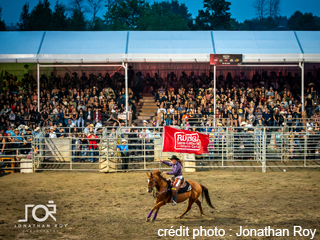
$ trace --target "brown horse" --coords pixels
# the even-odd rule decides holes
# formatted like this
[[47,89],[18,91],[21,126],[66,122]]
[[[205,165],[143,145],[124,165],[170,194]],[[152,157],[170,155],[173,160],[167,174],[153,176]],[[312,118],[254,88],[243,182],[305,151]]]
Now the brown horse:
[[[171,191],[168,191],[168,184],[165,178],[160,174],[162,173],[158,170],[151,173],[147,173],[148,177],[148,187],[147,192],[151,193],[155,186],[158,192],[156,200],[156,204],[151,210],[147,217],[147,221],[149,221],[154,210],[155,211],[154,215],[151,221],[153,221],[156,219],[159,208],[172,201],[171,197]],[[208,190],[205,186],[191,180],[188,181],[192,187],[191,191],[180,194],[177,195],[177,203],[181,203],[188,199],[190,200],[186,209],[178,218],[182,218],[191,208],[193,203],[195,203],[198,205],[200,212],[200,216],[204,215],[200,200],[198,198],[202,195],[205,199],[207,203],[210,207],[214,209],[211,203]]]

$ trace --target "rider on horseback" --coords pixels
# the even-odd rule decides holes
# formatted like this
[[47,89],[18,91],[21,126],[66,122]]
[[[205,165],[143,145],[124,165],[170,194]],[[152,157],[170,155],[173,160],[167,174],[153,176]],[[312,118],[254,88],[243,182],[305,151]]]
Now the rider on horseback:
[[172,189],[173,202],[172,204],[173,206],[177,204],[177,194],[183,179],[182,172],[182,168],[180,159],[175,155],[172,155],[171,159],[171,163],[168,163],[170,162],[160,160],[160,161],[169,166],[172,166],[172,172],[164,172],[164,174],[171,175],[173,175],[172,179],[174,180],[173,187],[172,185],[171,191]]

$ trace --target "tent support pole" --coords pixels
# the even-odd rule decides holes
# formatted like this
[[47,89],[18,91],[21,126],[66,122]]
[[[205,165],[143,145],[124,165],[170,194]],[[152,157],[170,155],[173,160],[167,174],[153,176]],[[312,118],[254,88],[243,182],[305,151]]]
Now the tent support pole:
[[128,93],[128,63],[125,63],[125,65],[123,61],[122,65],[125,70],[125,90],[126,100],[125,98],[126,104],[125,102],[126,110],[126,126],[128,126],[129,119],[129,115],[128,98],[129,98]]
[[213,74],[214,86],[213,90],[214,100],[214,107],[213,111],[214,117],[214,126],[216,126],[216,113],[215,115],[216,109],[216,65],[214,65],[213,70]]
[[304,104],[305,100],[304,102],[304,62],[299,62],[299,66],[301,69],[301,99],[302,109],[302,113],[304,113],[304,106],[305,108]]
[[41,64],[37,63],[37,93],[38,97],[37,101],[38,101],[37,103],[38,107],[38,111],[40,114],[40,65]]

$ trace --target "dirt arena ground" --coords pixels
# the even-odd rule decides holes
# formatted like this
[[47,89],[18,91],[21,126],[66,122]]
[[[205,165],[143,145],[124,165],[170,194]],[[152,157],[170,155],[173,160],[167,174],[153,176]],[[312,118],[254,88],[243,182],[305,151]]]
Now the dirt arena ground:
[[[0,239],[147,239],[192,239],[194,229],[204,228],[209,229],[225,229],[225,236],[195,237],[195,239],[310,239],[312,236],[293,236],[293,226],[300,226],[304,229],[317,229],[314,239],[320,239],[320,169],[291,169],[286,172],[276,171],[270,171],[264,174],[259,171],[234,171],[214,170],[206,172],[189,173],[185,174],[186,179],[192,179],[208,187],[212,202],[216,209],[211,209],[203,202],[205,216],[199,217],[199,209],[195,204],[191,211],[182,219],[174,219],[186,209],[186,203],[175,206],[167,205],[160,209],[156,223],[150,223],[145,221],[147,214],[155,201],[151,195],[146,192],[146,172],[109,174],[76,172],[45,172],[33,174],[13,174],[0,177],[1,190],[0,201]],[[56,222],[50,217],[39,227],[37,222],[33,219],[29,208],[29,221],[25,227],[17,220],[25,218],[25,204],[47,204],[49,200],[53,200],[56,205]],[[257,229],[269,226],[275,229],[288,229],[290,237],[252,237],[236,236],[240,226],[247,228]],[[158,236],[158,229],[170,229],[172,225],[174,230],[184,226],[189,228],[189,237]],[[44,209],[38,209],[35,214],[40,218],[45,217]],[[60,228],[59,224],[66,225]]]

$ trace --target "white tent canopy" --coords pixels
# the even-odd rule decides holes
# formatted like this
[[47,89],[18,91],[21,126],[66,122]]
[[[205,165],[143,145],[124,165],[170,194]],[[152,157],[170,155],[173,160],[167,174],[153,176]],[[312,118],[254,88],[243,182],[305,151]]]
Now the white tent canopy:
[[82,32],[60,31],[44,31],[40,32],[0,32],[1,41],[0,50],[0,62],[11,62],[30,63],[34,62],[45,63],[102,63],[127,62],[209,62],[211,53],[224,54],[243,54],[243,63],[275,63],[320,62],[320,31],[314,31],[191,31],[102,31],[92,32],[88,31]]
[[296,32],[297,37],[301,46],[303,52],[303,56],[306,62],[319,62],[320,52],[320,31],[299,31],[301,32]]
[[11,32],[7,31],[5,32],[0,32],[1,43],[0,46],[0,62],[24,62],[22,63],[37,62],[37,54],[41,45],[42,37],[43,39],[44,32]]
[[294,32],[290,31],[277,32],[267,31],[250,31],[252,32],[242,31],[237,32],[231,31],[218,31],[213,33],[214,37],[215,51],[218,54],[230,53],[237,54],[243,54],[244,62],[297,62],[301,61],[302,53]]
[[147,32],[137,31],[139,32],[130,32],[129,37],[128,50],[127,54],[129,62],[139,62],[143,61],[152,62],[166,62],[170,61],[175,62],[209,62],[211,53],[214,53],[213,48],[210,31],[201,31],[197,32],[187,31],[183,31]]
[[45,36],[38,55],[39,62],[45,62],[49,63],[58,62],[97,62],[101,61],[103,62],[107,61],[122,62],[125,55],[127,40],[127,32],[87,32],[83,31],[81,32],[44,32]]

